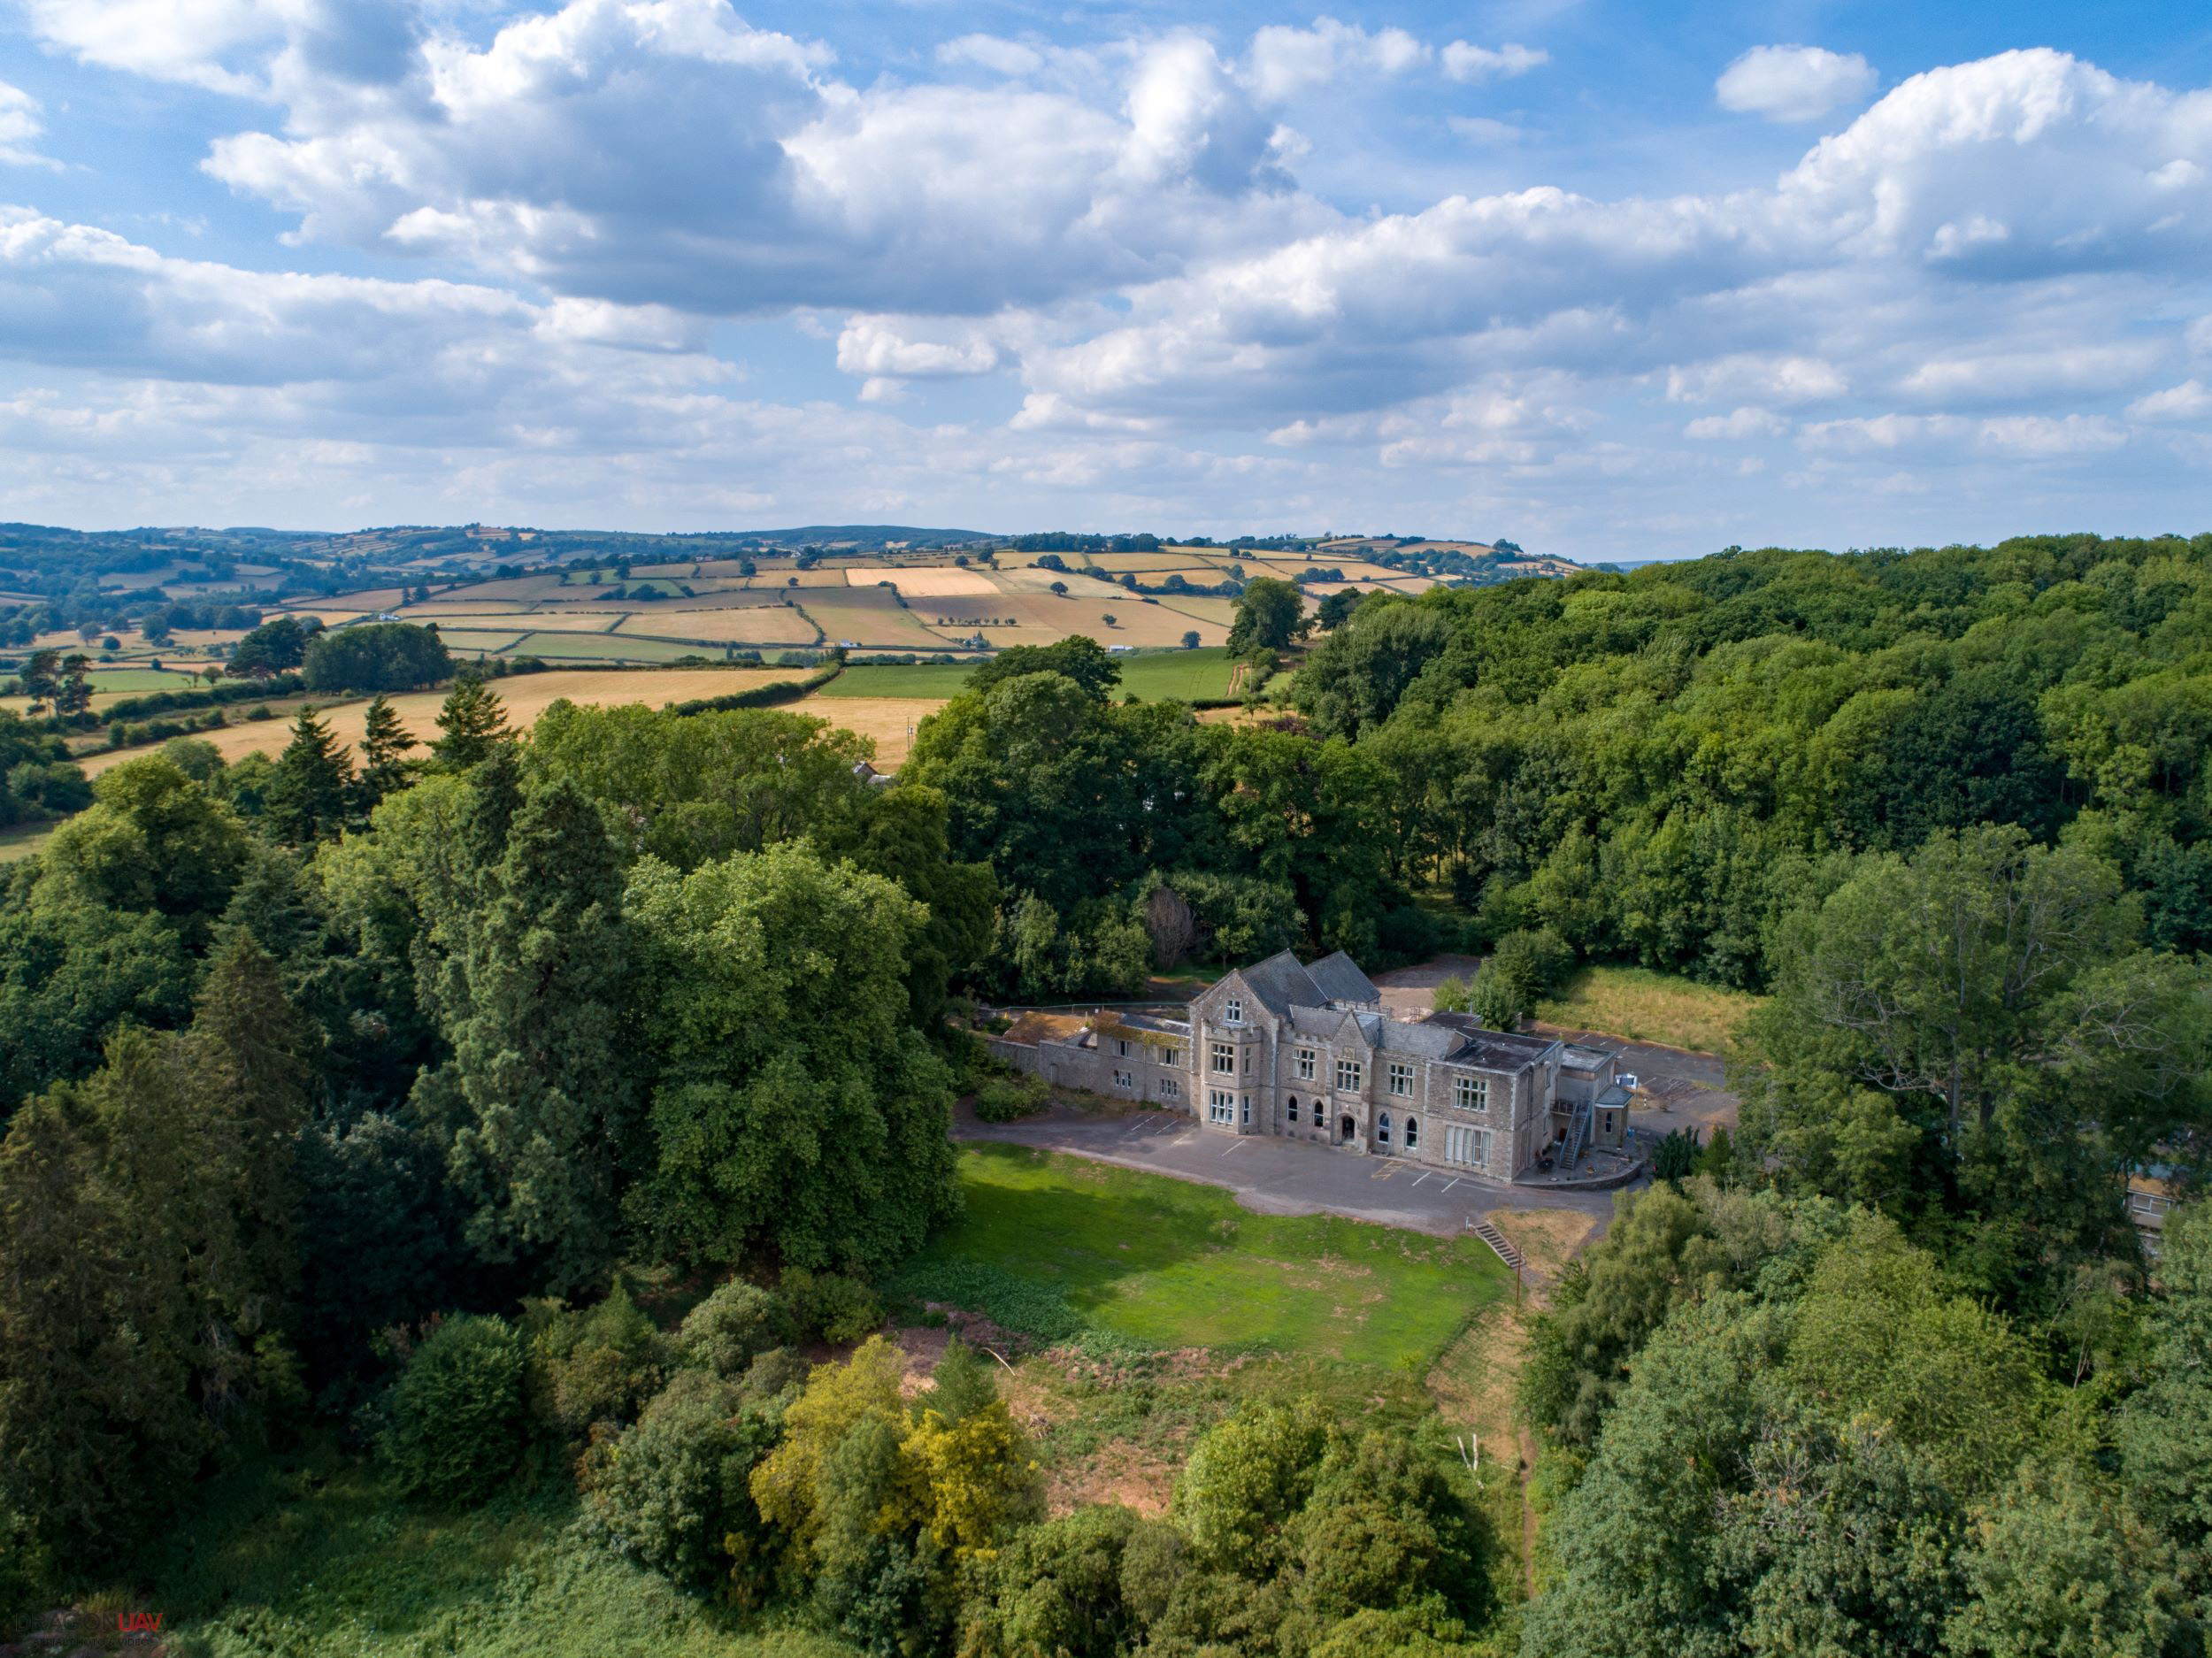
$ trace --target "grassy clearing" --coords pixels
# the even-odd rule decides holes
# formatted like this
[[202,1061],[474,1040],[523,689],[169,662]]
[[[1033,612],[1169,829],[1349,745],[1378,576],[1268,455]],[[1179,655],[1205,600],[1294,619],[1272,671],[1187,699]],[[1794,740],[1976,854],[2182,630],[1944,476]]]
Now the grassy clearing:
[[657,1658],[845,1658],[850,1649],[822,1638],[782,1629],[751,1630],[589,1541],[577,1525],[578,1501],[563,1474],[518,1482],[484,1508],[454,1516],[411,1509],[376,1472],[319,1445],[290,1457],[249,1464],[211,1484],[164,1543],[134,1562],[134,1583],[98,1597],[99,1608],[161,1610],[173,1652],[199,1658],[369,1658],[369,1654],[453,1654],[457,1658],[580,1658],[651,1653]]
[[15,825],[0,828],[0,865],[34,856],[58,825],[50,821]]
[[1674,975],[1637,967],[1595,964],[1578,972],[1559,996],[1539,1004],[1534,1017],[1554,1025],[1709,1052],[1721,1051],[1732,1040],[1745,1018],[1764,1001],[1763,997],[1705,985]]
[[960,1164],[966,1214],[907,1271],[902,1288],[924,1298],[974,1307],[1008,1325],[1057,1338],[1087,1328],[1152,1347],[1248,1350],[1395,1370],[1425,1368],[1482,1308],[1510,1290],[1506,1271],[1483,1246],[1331,1217],[1263,1216],[1242,1209],[1226,1191],[1025,1148],[988,1144],[963,1148]]

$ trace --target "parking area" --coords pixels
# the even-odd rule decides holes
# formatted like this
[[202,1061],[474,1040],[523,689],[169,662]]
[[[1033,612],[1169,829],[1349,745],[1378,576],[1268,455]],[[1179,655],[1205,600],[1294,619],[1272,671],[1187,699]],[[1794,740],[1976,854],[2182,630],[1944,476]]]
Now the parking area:
[[1202,1127],[1188,1115],[1142,1109],[1087,1111],[1059,1107],[1038,1117],[1000,1125],[964,1118],[955,1126],[956,1138],[1005,1141],[1074,1155],[1229,1188],[1247,1208],[1269,1214],[1333,1214],[1438,1234],[1457,1233],[1495,1211],[1569,1209],[1591,1216],[1601,1225],[1612,1216],[1613,1193],[1532,1189],[1502,1185],[1394,1158],[1370,1155],[1267,1136],[1239,1136]]

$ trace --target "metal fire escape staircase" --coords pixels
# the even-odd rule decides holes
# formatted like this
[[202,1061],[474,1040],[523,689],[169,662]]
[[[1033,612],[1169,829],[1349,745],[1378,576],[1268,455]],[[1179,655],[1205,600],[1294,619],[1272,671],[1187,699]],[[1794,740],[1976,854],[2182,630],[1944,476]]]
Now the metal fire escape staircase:
[[1594,1101],[1584,1099],[1576,1105],[1563,1140],[1559,1168],[1563,1173],[1572,1170],[1589,1142],[1594,1119]]

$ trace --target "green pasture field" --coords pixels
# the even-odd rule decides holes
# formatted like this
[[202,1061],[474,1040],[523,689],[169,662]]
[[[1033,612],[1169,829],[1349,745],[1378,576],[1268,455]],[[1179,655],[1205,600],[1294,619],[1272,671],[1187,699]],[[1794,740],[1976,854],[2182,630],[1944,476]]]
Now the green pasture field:
[[527,634],[503,654],[518,656],[534,656],[550,661],[633,662],[649,663],[668,662],[687,656],[719,656],[726,647],[719,644],[672,641],[628,635],[541,631]]
[[822,687],[818,694],[824,697],[944,699],[959,695],[975,664],[965,662],[951,664],[880,664],[863,663],[849,666],[845,672]]
[[1148,702],[1173,699],[1187,701],[1215,700],[1228,697],[1233,660],[1225,647],[1202,647],[1194,649],[1140,654],[1118,658],[1122,674],[1121,690]]
[[[1205,647],[1195,649],[1142,653],[1115,657],[1121,672],[1120,695],[1136,695],[1141,700],[1216,700],[1228,697],[1233,660],[1225,648]],[[855,664],[819,693],[825,697],[947,699],[963,691],[975,664]]]
[[1402,1370],[1432,1364],[1479,1311],[1510,1288],[1505,1268],[1472,1238],[1441,1239],[1327,1216],[1275,1217],[1245,1211],[1227,1191],[1018,1146],[986,1143],[964,1147],[959,1157],[965,1214],[901,1275],[900,1289],[925,1299],[977,1309],[1015,1328],[1064,1320],[1151,1347],[1245,1350]]

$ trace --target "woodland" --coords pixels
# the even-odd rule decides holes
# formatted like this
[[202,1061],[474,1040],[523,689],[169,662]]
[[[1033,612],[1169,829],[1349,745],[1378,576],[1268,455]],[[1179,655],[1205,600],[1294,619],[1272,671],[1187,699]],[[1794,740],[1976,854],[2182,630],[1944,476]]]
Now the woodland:
[[[396,1504],[460,1514],[532,1478],[579,1494],[591,1543],[664,1579],[730,1628],[787,1627],[879,1658],[1251,1654],[2202,1654],[2212,1614],[2212,1228],[2193,1196],[2212,1113],[2212,539],[2062,536],[1903,552],[1740,551],[1618,573],[1360,597],[1311,615],[1258,580],[1239,595],[1235,648],[1294,673],[1287,711],[1232,724],[1117,695],[1118,664],[1087,639],[1002,651],[921,727],[895,783],[869,781],[864,740],[789,710],[556,706],[518,732],[490,683],[460,678],[426,746],[373,705],[357,752],[303,710],[280,755],[231,762],[189,736],[85,780],[28,723],[0,711],[8,790],[75,810],[0,890],[0,1623],[129,1575],[207,1481],[310,1439],[387,1479]],[[976,1002],[1129,994],[1156,972],[1283,949],[1347,950],[1372,969],[1459,948],[1485,956],[1469,1004],[1509,1028],[1575,963],[1619,961],[1764,994],[1731,1061],[1741,1132],[1630,1200],[1536,1318],[1517,1389],[1539,1449],[1529,1581],[1495,1570],[1509,1549],[1442,1437],[1315,1397],[1247,1397],[1194,1437],[1164,1515],[1099,1501],[1053,1513],[989,1361],[955,1340],[918,1393],[879,1336],[901,1268],[959,1214],[949,1110],[992,1078],[965,1018]],[[418,684],[439,666],[403,633],[301,649],[306,671]],[[2154,1171],[2180,1199],[2154,1259],[2123,1207],[2129,1171]],[[220,1651],[283,1650],[234,1619]]]

